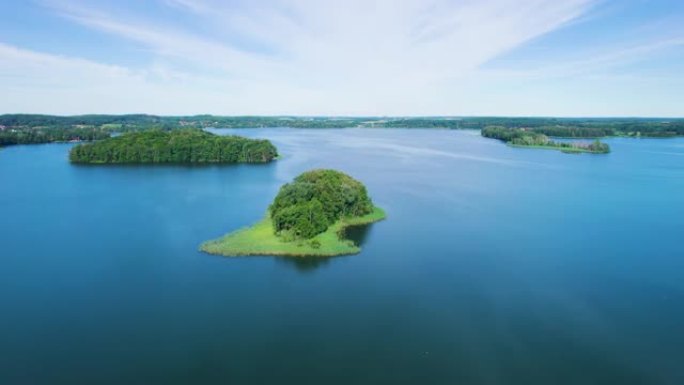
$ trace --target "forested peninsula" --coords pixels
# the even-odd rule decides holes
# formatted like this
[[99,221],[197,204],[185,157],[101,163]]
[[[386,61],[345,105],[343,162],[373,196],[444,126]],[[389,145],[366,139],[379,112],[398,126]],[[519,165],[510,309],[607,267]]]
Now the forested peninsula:
[[360,248],[351,241],[343,238],[344,229],[349,226],[364,225],[384,219],[385,215],[383,210],[373,205],[365,186],[360,182],[341,172],[333,170],[320,169],[306,172],[300,175],[292,182],[282,186],[268,210],[266,217],[253,226],[236,231],[218,239],[206,242],[200,246],[200,250],[213,254],[228,256],[261,255],[290,256],[333,256],[359,253]]
[[566,153],[582,153],[605,154],[610,152],[610,148],[608,144],[602,142],[597,139],[591,142],[564,142],[551,140],[548,136],[539,132],[529,130],[521,128],[507,128],[499,126],[490,126],[482,129],[482,136],[500,140],[512,146],[534,148],[559,150]]
[[167,131],[154,130],[139,132],[132,132],[90,143],[78,144],[71,149],[69,157],[72,163],[91,164],[136,164],[159,163],[197,164],[218,163],[263,163],[270,162],[278,155],[275,147],[267,140],[258,140],[235,136],[221,136],[195,129],[185,129],[181,130]]
[[62,142],[81,141],[90,141],[104,139],[112,136],[108,131],[97,128],[91,127],[84,128],[80,127],[62,127],[58,128],[54,127],[23,128],[19,129],[11,128],[3,128],[0,125],[0,146],[6,146],[28,144],[36,144]]

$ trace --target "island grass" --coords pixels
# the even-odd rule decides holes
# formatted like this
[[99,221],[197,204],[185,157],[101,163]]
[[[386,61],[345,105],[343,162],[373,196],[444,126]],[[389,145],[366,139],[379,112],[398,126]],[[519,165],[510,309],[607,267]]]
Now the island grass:
[[343,218],[333,224],[324,232],[308,240],[285,241],[280,237],[274,234],[274,229],[269,215],[251,227],[241,229],[214,240],[205,242],[200,246],[200,250],[212,254],[227,256],[239,256],[262,255],[301,257],[317,256],[324,257],[357,254],[362,250],[350,240],[343,238],[344,229],[349,226],[364,225],[379,221],[386,217],[384,210],[375,206],[372,212],[364,216],[359,217]]

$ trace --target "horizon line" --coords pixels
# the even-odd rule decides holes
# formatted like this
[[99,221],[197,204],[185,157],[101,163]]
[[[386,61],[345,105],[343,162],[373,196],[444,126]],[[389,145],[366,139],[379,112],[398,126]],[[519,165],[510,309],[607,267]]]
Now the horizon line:
[[110,114],[110,113],[57,114],[35,113],[30,113],[23,112],[19,113],[1,113],[0,117],[11,116],[22,116],[30,115],[60,117],[68,118],[73,117],[96,116],[132,116],[136,115],[175,118],[208,116],[217,117],[246,118],[322,118],[369,119],[400,119],[404,118],[415,119],[426,119],[430,118],[445,119],[484,118],[518,118],[522,119],[526,118],[539,119],[549,118],[554,119],[684,119],[684,116],[654,116],[632,115],[536,115],[330,115],[262,114],[226,115],[206,113],[173,115],[157,114],[139,112]]

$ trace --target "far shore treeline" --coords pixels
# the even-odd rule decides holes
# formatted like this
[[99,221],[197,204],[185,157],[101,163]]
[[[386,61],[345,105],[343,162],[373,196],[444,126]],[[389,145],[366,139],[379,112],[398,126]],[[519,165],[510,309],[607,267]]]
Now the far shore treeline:
[[66,128],[58,127],[12,128],[0,126],[0,146],[4,146],[28,144],[35,144],[76,141],[90,141],[104,139],[110,137],[111,133],[105,130],[99,128],[89,127],[70,127]]
[[184,130],[165,131],[155,130],[127,133],[95,142],[80,144],[72,148],[70,152],[70,160],[74,163],[99,164],[131,164],[154,163],[265,163],[274,159],[277,155],[277,149],[267,140],[250,139],[238,136],[221,136],[195,129],[182,129]]
[[[542,117],[312,117],[290,116],[225,116],[205,115],[183,116],[159,116],[142,114],[61,116],[26,114],[0,114],[0,146],[61,142],[76,142],[102,140],[114,134],[151,131],[203,130],[209,128],[256,128],[271,127],[316,129],[337,128],[402,128],[425,129],[479,129],[483,136],[502,140],[514,146],[555,149],[565,152],[607,153],[611,151],[608,145],[597,140],[590,143],[578,142],[554,141],[549,138],[596,139],[608,137],[646,137],[663,138],[684,136],[684,118],[564,118]],[[138,155],[117,153],[115,160],[103,160],[103,154],[74,154],[74,162],[89,159],[91,163],[176,162],[208,163],[213,162],[233,162],[237,160],[225,160],[226,155],[222,149],[220,154],[211,151],[219,151],[207,144],[200,154],[161,154],[137,149]],[[239,158],[236,162],[251,161],[257,158],[250,156]],[[134,160],[137,155],[140,160]]]
[[430,128],[453,129],[483,129],[489,126],[498,126],[510,129],[521,128],[551,137],[586,138],[595,138],[615,136],[644,137],[661,137],[684,136],[684,119],[670,118],[564,118],[542,117],[312,117],[290,116],[225,116],[205,115],[183,116],[160,116],[140,114],[126,115],[97,115],[61,116],[26,114],[0,114],[0,145],[39,143],[62,141],[101,139],[113,133],[150,130],[172,130],[184,128],[252,128],[275,127],[306,128],[346,128],[351,127],[374,128]]

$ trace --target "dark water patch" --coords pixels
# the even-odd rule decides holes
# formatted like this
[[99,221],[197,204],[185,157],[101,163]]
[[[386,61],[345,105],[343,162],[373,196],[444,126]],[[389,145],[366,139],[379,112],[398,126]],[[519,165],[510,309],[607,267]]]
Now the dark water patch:
[[276,257],[276,260],[278,263],[294,267],[297,270],[303,273],[313,272],[317,269],[328,266],[327,265],[332,261],[330,260],[337,257],[324,257],[318,256],[310,257],[306,256],[304,257]]
[[349,226],[343,230],[342,238],[350,240],[356,245],[360,247],[363,246],[369,235],[370,235],[372,224],[366,224],[362,225]]

